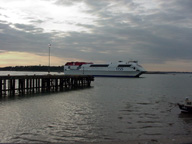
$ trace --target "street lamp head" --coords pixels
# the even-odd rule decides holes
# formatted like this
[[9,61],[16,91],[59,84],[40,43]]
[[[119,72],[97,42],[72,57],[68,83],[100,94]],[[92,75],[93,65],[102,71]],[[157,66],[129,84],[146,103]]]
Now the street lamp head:
[[48,46],[51,47],[51,44],[49,42]]

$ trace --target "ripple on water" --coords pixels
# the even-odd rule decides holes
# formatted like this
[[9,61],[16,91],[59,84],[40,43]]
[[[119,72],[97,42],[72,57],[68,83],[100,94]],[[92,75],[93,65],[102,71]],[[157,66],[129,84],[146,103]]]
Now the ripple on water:
[[55,143],[62,142],[71,143],[78,142],[111,141],[134,139],[157,138],[188,135],[192,134],[192,117],[187,115],[180,114],[180,110],[175,105],[175,103],[183,101],[183,97],[191,93],[192,80],[184,75],[175,76],[167,75],[146,75],[145,78],[139,79],[127,79],[105,78],[96,78],[93,83],[94,87],[89,89],[50,94],[40,94],[37,96],[27,96],[23,98],[8,99],[0,101],[0,142],[25,143],[46,143],[51,142]]

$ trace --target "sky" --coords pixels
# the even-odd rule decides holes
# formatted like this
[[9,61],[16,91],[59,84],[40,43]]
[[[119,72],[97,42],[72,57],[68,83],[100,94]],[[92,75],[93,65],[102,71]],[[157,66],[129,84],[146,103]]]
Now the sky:
[[67,61],[84,61],[98,63],[107,63],[119,61],[123,61],[138,60],[139,64],[143,66],[148,71],[181,71],[192,72],[192,0],[0,0],[0,67],[9,66],[38,65],[48,65],[49,45],[50,44],[51,65],[56,66],[64,65]]

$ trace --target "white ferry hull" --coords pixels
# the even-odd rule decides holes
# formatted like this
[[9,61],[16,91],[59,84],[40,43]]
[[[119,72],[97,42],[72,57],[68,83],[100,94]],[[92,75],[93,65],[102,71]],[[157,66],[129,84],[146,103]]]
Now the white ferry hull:
[[69,75],[92,75],[96,77],[138,77],[142,74],[144,73],[140,71],[90,71],[92,70],[88,71],[72,70],[69,71],[65,71],[64,74]]

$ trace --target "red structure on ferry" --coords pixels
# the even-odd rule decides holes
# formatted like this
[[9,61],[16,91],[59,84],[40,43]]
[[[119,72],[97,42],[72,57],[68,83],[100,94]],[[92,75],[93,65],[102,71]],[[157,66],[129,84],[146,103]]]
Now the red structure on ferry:
[[94,64],[91,62],[68,62],[64,65],[67,66],[80,66],[84,64]]

